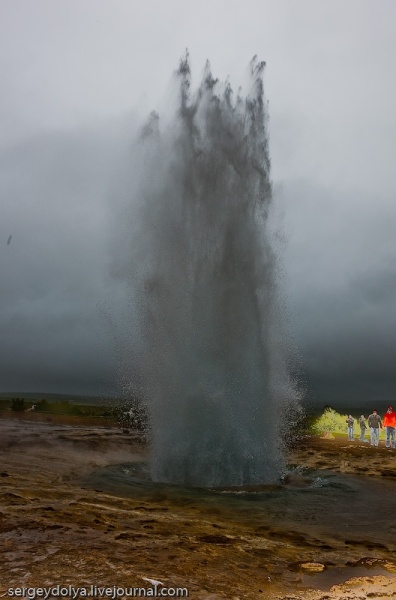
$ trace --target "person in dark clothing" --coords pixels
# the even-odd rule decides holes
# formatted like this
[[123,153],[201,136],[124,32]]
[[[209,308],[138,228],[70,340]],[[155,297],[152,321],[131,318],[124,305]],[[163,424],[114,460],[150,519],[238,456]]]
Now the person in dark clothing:
[[379,432],[382,427],[382,423],[381,419],[376,410],[373,410],[373,413],[369,415],[368,420],[368,425],[370,429],[370,445],[378,447],[379,441]]
[[349,415],[346,421],[348,429],[348,439],[349,441],[353,441],[354,439],[354,420],[352,416],[353,415]]
[[359,424],[361,433],[360,436],[359,440],[362,442],[365,442],[365,433],[367,428],[365,419],[364,415],[361,415],[359,419]]

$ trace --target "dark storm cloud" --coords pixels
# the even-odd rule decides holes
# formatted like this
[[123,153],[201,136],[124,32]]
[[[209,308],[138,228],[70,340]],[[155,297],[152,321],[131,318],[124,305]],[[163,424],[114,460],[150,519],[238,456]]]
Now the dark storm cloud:
[[[123,228],[117,228],[117,219],[125,217],[114,210],[118,193],[125,194],[120,165],[129,170],[131,129],[130,122],[116,127],[40,136],[0,154],[0,189],[2,208],[0,233],[0,263],[1,283],[0,306],[0,377],[2,390],[103,393],[115,386],[122,320],[115,298],[124,293],[111,250],[114,238]],[[396,228],[396,213],[390,196],[366,193],[346,196],[337,190],[300,180],[285,183],[277,199],[286,214],[284,228],[288,239],[284,259],[286,274],[285,283],[295,340],[302,358],[303,370],[313,396],[320,403],[334,400],[391,399],[396,386],[395,368],[396,358],[396,282],[394,232]]]
[[347,204],[337,190],[332,191],[308,182],[295,182],[284,187],[283,200],[289,208],[288,221],[291,225],[285,259],[288,269],[288,297],[293,313],[293,326],[310,389],[318,402],[385,401],[391,400],[396,390],[396,310],[396,249],[393,241],[396,224],[396,213],[391,198],[385,194],[380,199],[377,194],[351,193]]
[[[109,203],[116,187],[112,182],[120,162],[123,134],[105,127],[90,131],[40,136],[0,154],[0,193],[2,208],[0,233],[0,272],[1,282],[0,307],[0,381],[3,390],[35,391],[106,392],[114,383],[114,355],[106,305],[108,289],[109,262],[107,228]],[[13,243],[7,243],[11,230]]]

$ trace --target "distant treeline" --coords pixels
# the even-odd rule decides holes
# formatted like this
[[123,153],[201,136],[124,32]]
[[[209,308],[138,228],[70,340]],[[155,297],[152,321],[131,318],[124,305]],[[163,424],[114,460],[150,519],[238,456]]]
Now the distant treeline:
[[44,413],[83,416],[97,416],[110,417],[115,416],[114,407],[98,406],[92,406],[76,405],[67,400],[56,402],[49,402],[46,398],[36,401],[27,401],[22,397],[17,397],[4,400],[0,400],[0,410],[10,410],[15,412],[32,411]]
[[148,426],[148,413],[144,404],[136,399],[120,401],[109,405],[89,405],[75,404],[68,400],[56,401],[49,401],[45,398],[38,400],[27,400],[22,397],[12,397],[14,398],[0,399],[0,411],[11,411],[17,413],[29,412],[42,413],[53,415],[68,415],[82,417],[99,417],[114,419],[121,427],[142,430],[147,430]]

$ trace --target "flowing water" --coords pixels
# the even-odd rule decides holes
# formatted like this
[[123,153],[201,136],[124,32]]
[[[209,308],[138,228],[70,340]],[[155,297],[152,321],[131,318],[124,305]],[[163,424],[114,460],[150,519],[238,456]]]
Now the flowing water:
[[152,113],[135,146],[135,173],[127,253],[133,317],[138,324],[135,333],[135,353],[126,369],[147,400],[151,419],[152,449],[151,475],[154,480],[189,485],[209,486],[258,484],[278,480],[282,467],[282,434],[296,413],[297,394],[289,373],[289,351],[279,290],[279,267],[269,223],[272,201],[267,126],[268,117],[262,78],[264,64],[254,59],[250,65],[249,90],[235,95],[229,82],[222,83],[214,79],[207,64],[201,85],[192,94],[189,60],[186,54],[175,77],[178,97],[174,112],[162,123],[157,113]]

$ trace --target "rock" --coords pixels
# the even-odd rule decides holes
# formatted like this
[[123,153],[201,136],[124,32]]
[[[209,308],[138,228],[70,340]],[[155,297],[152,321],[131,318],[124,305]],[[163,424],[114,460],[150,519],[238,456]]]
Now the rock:
[[386,559],[382,559],[371,557],[364,557],[354,562],[348,562],[347,565],[357,567],[364,567],[369,569],[373,568],[377,568],[379,567],[384,569],[392,573],[396,573],[396,563],[392,561]]
[[296,562],[298,563],[293,563],[288,566],[289,570],[300,572],[305,572],[318,573],[324,571],[327,567],[323,563],[313,562]]

